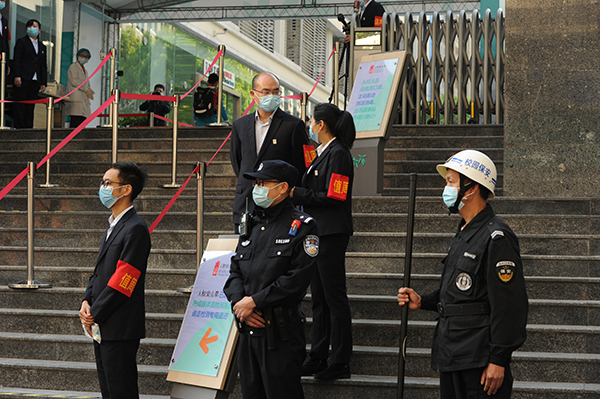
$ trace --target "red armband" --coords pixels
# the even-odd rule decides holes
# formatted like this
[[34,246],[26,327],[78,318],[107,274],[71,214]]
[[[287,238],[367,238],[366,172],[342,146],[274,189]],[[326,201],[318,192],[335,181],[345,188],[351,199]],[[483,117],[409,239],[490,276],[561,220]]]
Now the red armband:
[[313,145],[303,145],[304,149],[304,153],[305,163],[306,167],[308,168],[312,162],[316,157],[316,152]]
[[349,177],[340,174],[332,173],[328,190],[327,197],[343,201],[345,201],[347,197],[348,191],[349,181]]
[[128,297],[131,297],[139,278],[142,272],[131,265],[120,260],[119,261],[115,272],[109,281],[108,286],[120,292]]
[[375,16],[374,23],[374,27],[382,27],[382,17],[380,16]]

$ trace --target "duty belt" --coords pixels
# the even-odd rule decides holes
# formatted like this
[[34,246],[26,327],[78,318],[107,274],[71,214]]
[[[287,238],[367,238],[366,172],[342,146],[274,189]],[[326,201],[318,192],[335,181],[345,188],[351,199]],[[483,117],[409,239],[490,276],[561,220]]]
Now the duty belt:
[[456,304],[446,304],[438,303],[437,308],[438,314],[442,317],[448,317],[464,315],[481,315],[490,313],[490,308],[488,302],[478,302],[480,303]]
[[293,317],[298,314],[298,306],[287,308],[278,307],[266,308],[263,311],[263,316],[265,320],[266,333],[267,337],[267,346],[269,350],[276,350],[276,337],[275,328],[278,331],[280,340],[284,342],[288,340],[287,317]]

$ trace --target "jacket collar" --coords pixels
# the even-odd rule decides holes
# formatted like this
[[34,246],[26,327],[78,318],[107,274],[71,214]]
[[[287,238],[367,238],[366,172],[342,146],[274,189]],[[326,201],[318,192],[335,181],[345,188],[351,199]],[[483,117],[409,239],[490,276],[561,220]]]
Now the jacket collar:
[[276,205],[265,209],[260,207],[256,206],[255,211],[255,215],[261,220],[266,220],[267,224],[271,220],[272,220],[278,217],[283,211],[285,209],[291,206],[291,200],[288,195],[283,201]]
[[[462,218],[457,229],[456,236],[460,235],[465,241],[469,241],[478,230],[487,223],[487,221],[495,215],[495,213],[492,208],[490,204],[488,203],[485,209],[484,209],[472,219],[470,223],[465,226],[465,220]],[[462,225],[465,227],[461,230]]]

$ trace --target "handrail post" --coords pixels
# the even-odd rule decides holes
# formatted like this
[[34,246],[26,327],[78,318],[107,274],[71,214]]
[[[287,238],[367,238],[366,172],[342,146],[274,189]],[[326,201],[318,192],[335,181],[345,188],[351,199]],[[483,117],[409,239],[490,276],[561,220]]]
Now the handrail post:
[[[52,97],[48,97],[47,116],[47,156],[51,151],[51,140],[53,120],[54,101]],[[60,186],[57,184],[50,184],[50,158],[46,162],[46,179],[44,184],[39,184],[38,187],[43,188],[48,188]]]
[[113,93],[115,97],[111,107],[114,111],[111,115],[112,135],[112,163],[116,163],[118,156],[118,115],[119,93],[119,89],[114,89]]
[[34,181],[36,165],[33,161],[28,163],[29,172],[27,178],[28,187],[27,204],[27,280],[17,283],[8,285],[10,288],[21,289],[51,288],[52,286],[49,284],[42,283],[34,280],[34,192],[35,186]]
[[217,122],[208,124],[210,126],[226,126],[226,123],[222,122],[223,95],[223,87],[224,65],[224,61],[226,49],[225,45],[218,45],[218,52],[222,51],[219,61],[219,70],[218,91],[217,114]]
[[154,112],[150,112],[149,115],[149,127],[154,127]]
[[5,110],[5,106],[4,99],[5,101],[6,78],[6,53],[2,51],[1,55],[0,66],[0,101],[1,99],[0,106],[0,129],[6,129],[4,122]]
[[198,170],[197,175],[197,184],[198,182],[197,191],[197,249],[197,271],[201,263],[203,253],[204,233],[204,187],[206,172],[206,162],[198,162],[197,167]]
[[178,112],[180,99],[180,95],[175,95],[175,101],[173,107],[173,126],[172,163],[172,182],[169,184],[165,184],[160,187],[165,188],[178,188],[182,186],[176,183],[177,165],[177,151],[178,129]]
[[308,93],[304,92],[302,92],[301,95],[302,95],[301,106],[301,118],[304,123],[306,123],[307,110],[308,98]]
[[[110,90],[111,96],[114,91],[115,87],[115,49],[111,47],[110,54],[111,52],[110,71]],[[114,103],[110,105],[109,114],[109,119],[111,124],[114,120],[114,116],[115,112],[114,107]]]
[[339,57],[339,53],[340,43],[336,42],[335,46],[334,59],[334,98],[333,96],[334,105],[339,106],[339,66],[340,62]]

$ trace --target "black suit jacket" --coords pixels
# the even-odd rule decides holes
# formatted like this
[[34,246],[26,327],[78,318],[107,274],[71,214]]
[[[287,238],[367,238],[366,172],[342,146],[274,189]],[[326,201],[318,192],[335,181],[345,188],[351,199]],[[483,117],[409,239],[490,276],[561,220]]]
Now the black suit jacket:
[[7,19],[3,16],[1,17],[2,29],[2,35],[0,39],[0,53],[5,51],[6,55],[7,62],[10,58],[9,36],[10,36]]
[[46,47],[38,37],[38,53],[36,54],[33,44],[28,36],[17,39],[15,46],[12,71],[15,78],[19,77],[22,79],[33,80],[34,74],[37,73],[37,79],[40,85],[47,86],[47,74],[46,51]]
[[382,5],[374,0],[371,0],[367,5],[362,14],[360,18],[360,27],[375,27],[375,17],[382,17],[385,11]]
[[[145,314],[144,291],[146,269],[151,246],[150,236],[146,223],[142,220],[134,209],[130,209],[117,224],[107,240],[103,237],[94,273],[91,277],[83,299],[88,301],[91,306],[91,313],[100,328],[100,332],[102,340],[127,340],[145,338]],[[119,261],[124,262],[140,272],[136,283],[130,278],[132,270]],[[116,269],[118,265],[127,269],[128,274]],[[130,297],[122,292],[133,287]],[[122,288],[120,290],[112,287]]]
[[242,174],[254,172],[262,161],[276,159],[285,161],[296,167],[299,173],[299,181],[306,168],[303,145],[308,145],[308,138],[305,125],[300,119],[290,115],[278,108],[274,113],[271,125],[258,155],[256,151],[255,126],[255,112],[237,120],[233,124],[230,148],[231,162],[235,173],[238,178],[233,210],[233,220],[235,224],[239,224],[241,215],[245,210],[245,203],[247,197],[250,212],[254,209],[254,203],[252,199],[252,181],[244,178]]
[[[324,236],[334,234],[353,234],[352,205],[353,165],[352,156],[350,150],[336,138],[312,163],[303,177],[301,187],[294,187],[293,202],[297,205],[304,205],[304,211],[316,219],[319,227],[319,235]],[[346,198],[344,201],[327,197],[333,173],[349,177],[348,188]]]

